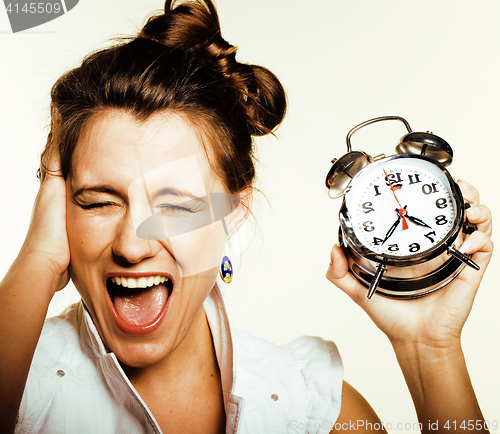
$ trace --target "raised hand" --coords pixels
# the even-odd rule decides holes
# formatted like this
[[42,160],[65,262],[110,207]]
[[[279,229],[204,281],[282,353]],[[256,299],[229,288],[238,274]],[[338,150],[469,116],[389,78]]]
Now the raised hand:
[[442,289],[421,298],[409,300],[399,300],[376,296],[369,301],[366,297],[367,289],[353,278],[348,272],[347,262],[342,250],[337,245],[332,249],[331,264],[326,275],[329,280],[346,293],[365,310],[374,322],[390,339],[413,400],[424,433],[446,431],[445,421],[453,421],[458,427],[470,420],[476,421],[479,425],[475,432],[488,432],[468,374],[460,342],[461,331],[471,309],[476,292],[492,255],[493,245],[491,239],[492,225],[491,214],[488,208],[479,204],[479,194],[474,188],[463,182],[459,182],[464,197],[472,206],[466,210],[466,219],[478,229],[468,237],[460,248],[460,252],[472,255],[472,260],[480,266],[479,272],[470,267],[465,267],[456,279]]
[[61,290],[69,281],[68,267],[70,260],[70,254],[66,228],[66,184],[61,174],[59,152],[54,152],[50,157],[46,168],[40,167],[40,177],[41,185],[34,206],[29,229],[24,243],[21,249],[18,260],[24,257],[35,258],[41,261],[45,261],[47,265],[47,272],[51,273],[55,283],[54,290]]
[[477,229],[459,249],[463,253],[472,255],[472,260],[480,266],[481,270],[477,271],[469,267],[465,268],[456,279],[444,288],[429,295],[409,301],[394,300],[377,295],[370,300],[367,299],[367,288],[354,279],[348,272],[347,262],[342,249],[337,246],[333,248],[331,255],[332,264],[329,268],[326,275],[329,280],[346,293],[365,310],[375,323],[389,338],[393,343],[424,340],[441,345],[445,342],[451,343],[460,335],[462,327],[472,306],[475,294],[492,254],[493,245],[490,239],[492,224],[489,208],[479,204],[479,194],[475,189],[467,184],[459,182],[465,199],[472,205],[465,213],[469,222],[476,225]]
[[65,286],[69,279],[68,267],[70,260],[70,253],[66,229],[66,189],[65,182],[60,173],[59,155],[51,155],[47,169],[41,169],[41,185],[34,206],[30,226],[24,243],[16,259],[0,284],[0,308],[2,312],[0,316],[0,378],[0,425],[4,432],[13,432],[18,411],[31,362],[43,325],[49,304],[55,292]]

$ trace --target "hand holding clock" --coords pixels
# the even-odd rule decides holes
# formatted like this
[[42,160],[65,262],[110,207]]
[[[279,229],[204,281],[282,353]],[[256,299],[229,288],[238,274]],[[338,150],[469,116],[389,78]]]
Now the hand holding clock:
[[[470,310],[476,292],[482,277],[491,257],[493,246],[491,239],[492,223],[490,210],[485,206],[479,204],[479,192],[467,183],[458,181],[465,200],[472,205],[466,212],[467,220],[472,224],[476,225],[477,229],[460,248],[461,253],[472,254],[472,258],[481,268],[480,272],[466,267],[454,281],[444,288],[429,295],[408,301],[400,301],[380,296],[375,297],[370,300],[366,298],[367,289],[349,274],[345,255],[340,247],[334,246],[330,256],[332,262],[326,274],[328,279],[347,294],[366,311],[375,323],[388,337],[394,343],[424,340],[441,346],[447,342],[451,343],[460,335],[461,329]],[[413,217],[409,220],[421,226],[428,226],[423,222]]]
[[[424,427],[428,426],[428,421],[445,420],[479,420],[483,418],[470,381],[460,343],[461,330],[469,314],[478,288],[493,252],[493,244],[491,240],[492,226],[491,212],[486,206],[480,205],[478,191],[466,183],[459,181],[459,185],[465,200],[472,205],[466,211],[466,218],[472,224],[476,225],[477,230],[469,236],[460,248],[460,252],[472,255],[472,260],[480,266],[479,272],[466,266],[458,277],[444,288],[429,295],[411,300],[396,300],[377,295],[370,300],[366,298],[367,289],[349,274],[346,258],[341,248],[335,245],[331,254],[331,263],[325,276],[365,310],[374,322],[388,337],[392,344],[414,402],[418,416]],[[423,222],[407,216],[410,221],[421,226],[427,225]]]

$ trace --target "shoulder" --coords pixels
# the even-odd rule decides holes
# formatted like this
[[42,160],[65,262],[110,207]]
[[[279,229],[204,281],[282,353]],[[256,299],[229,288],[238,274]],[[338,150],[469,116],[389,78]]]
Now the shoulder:
[[278,345],[235,329],[234,333],[235,351],[238,364],[259,367],[259,371],[268,369],[272,371],[276,370],[297,372],[306,381],[321,375],[333,376],[335,380],[342,382],[343,368],[341,357],[335,344],[318,337],[306,336],[299,337],[284,345]]
[[82,352],[79,340],[79,330],[83,315],[83,308],[81,303],[77,303],[67,308],[61,315],[46,319],[36,348],[32,364],[32,367],[39,367],[57,360],[60,364],[65,364],[71,360],[74,364],[74,355]]
[[[237,374],[237,394],[247,399],[246,409],[254,398],[270,403],[268,408],[280,408],[287,424],[294,423],[334,423],[340,411],[343,375],[343,366],[338,350],[334,343],[317,337],[303,336],[283,345],[277,345],[240,331],[234,331],[235,359]],[[263,411],[261,403],[259,411]]]
[[79,302],[67,308],[60,316],[49,318],[45,321],[35,353],[32,364],[32,368],[38,368],[47,367],[55,362],[60,369],[63,367],[72,366],[83,357],[82,348],[80,341],[80,328],[83,317],[83,306]]
[[370,426],[370,432],[374,431],[379,432],[386,432],[385,425],[381,422],[376,413],[370,405],[360,393],[355,388],[344,380],[342,390],[342,405],[340,413],[331,433],[344,432],[351,430],[362,430],[368,432]]
[[45,321],[33,358],[24,391],[19,414],[19,423],[37,419],[41,421],[44,417],[40,412],[48,408],[56,395],[61,394],[61,390],[66,387],[67,378],[77,379],[80,375],[82,365],[86,360],[79,338],[79,329],[83,311],[80,304],[75,304],[67,309],[64,313],[57,317],[50,318]]

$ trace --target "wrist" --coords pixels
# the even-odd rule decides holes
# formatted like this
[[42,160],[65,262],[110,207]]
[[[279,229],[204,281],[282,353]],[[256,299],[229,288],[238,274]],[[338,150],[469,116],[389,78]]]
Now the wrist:
[[422,381],[434,378],[446,378],[454,375],[458,372],[465,370],[465,360],[460,340],[458,339],[453,342],[442,343],[438,346],[436,343],[418,342],[410,342],[400,343],[393,345],[396,357],[407,383],[413,383],[419,389]]
[[453,421],[460,425],[462,421],[473,420],[482,421],[483,417],[472,386],[467,369],[464,355],[460,343],[460,339],[456,339],[453,343],[449,342],[445,345],[437,345],[424,342],[398,343],[394,347],[399,364],[412,397],[419,420],[423,426],[428,427],[432,424],[446,420]]
[[408,360],[421,359],[428,360],[455,357],[463,354],[460,337],[454,337],[437,341],[433,340],[433,341],[421,339],[419,340],[405,340],[391,341],[395,353],[399,360]]
[[44,288],[51,299],[53,294],[65,286],[64,279],[65,270],[60,270],[60,268],[50,256],[43,251],[31,250],[22,248],[19,254],[6,275],[5,280],[16,280],[21,277],[26,284],[30,284],[37,288],[37,292],[42,292]]
[[460,340],[454,342],[441,345],[436,345],[435,343],[419,342],[410,342],[400,343],[393,345],[396,357],[406,381],[409,387],[425,395],[424,391],[437,380],[440,381],[446,378],[451,378],[459,372],[466,372],[465,361]]

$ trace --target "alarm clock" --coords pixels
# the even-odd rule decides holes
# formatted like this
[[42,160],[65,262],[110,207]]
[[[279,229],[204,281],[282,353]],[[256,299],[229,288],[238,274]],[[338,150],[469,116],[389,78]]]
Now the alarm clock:
[[[413,132],[405,119],[397,116],[385,116],[366,121],[354,127],[347,135],[347,153],[340,158],[332,160],[333,165],[326,178],[326,185],[330,198],[344,197],[339,216],[339,244],[346,254],[350,273],[360,282],[368,288],[367,297],[371,298],[374,293],[393,298],[408,299],[422,296],[440,289],[455,279],[465,266],[480,269],[468,255],[462,254],[457,247],[476,229],[465,220],[465,211],[470,205],[464,201],[458,186],[446,168],[453,161],[452,147],[443,139],[429,132]],[[352,151],[351,138],[356,131],[374,122],[397,120],[404,124],[407,131],[396,147],[396,154],[387,157],[383,154],[373,157],[362,151]]]

